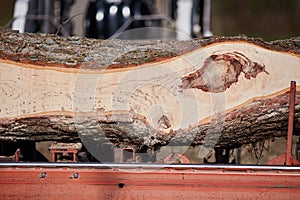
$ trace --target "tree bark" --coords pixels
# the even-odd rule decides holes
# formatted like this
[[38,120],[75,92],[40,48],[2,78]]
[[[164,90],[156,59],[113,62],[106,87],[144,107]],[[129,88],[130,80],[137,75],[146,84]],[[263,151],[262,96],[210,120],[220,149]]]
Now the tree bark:
[[[194,145],[217,146],[234,148],[242,145],[272,138],[285,136],[287,132],[289,89],[290,80],[300,82],[300,38],[295,38],[267,43],[259,39],[248,38],[244,36],[234,37],[218,37],[200,38],[188,41],[141,41],[97,40],[74,37],[63,37],[45,34],[24,34],[0,28],[0,80],[1,84],[0,131],[0,140],[8,140],[17,141],[22,140],[41,141],[50,140],[70,142],[83,140],[110,143],[119,146],[134,146],[138,148],[157,148],[167,145]],[[298,91],[296,97],[294,134],[299,134],[300,124],[300,95]]]

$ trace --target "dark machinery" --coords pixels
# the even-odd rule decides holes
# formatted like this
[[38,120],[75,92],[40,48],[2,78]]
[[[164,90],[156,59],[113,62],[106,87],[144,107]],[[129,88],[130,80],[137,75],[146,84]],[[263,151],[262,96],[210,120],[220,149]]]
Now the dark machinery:
[[176,23],[177,31],[186,33],[190,37],[197,37],[201,35],[207,36],[211,35],[210,28],[210,0],[170,0],[165,1],[169,10],[165,14],[161,15],[156,13],[155,4],[154,0],[147,1],[145,0],[97,0],[95,1],[90,1],[85,21],[86,33],[86,37],[105,39],[109,38],[116,34],[127,30],[145,27],[158,27],[163,28],[163,22],[164,20],[172,24]]

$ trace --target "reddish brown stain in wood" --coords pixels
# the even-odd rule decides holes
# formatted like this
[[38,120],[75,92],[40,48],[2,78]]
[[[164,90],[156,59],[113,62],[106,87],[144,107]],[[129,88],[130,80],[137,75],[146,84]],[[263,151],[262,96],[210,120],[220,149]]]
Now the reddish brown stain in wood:
[[256,78],[259,73],[264,72],[268,74],[265,70],[265,66],[256,62],[251,61],[248,57],[238,52],[231,53],[219,54],[214,54],[209,57],[205,60],[204,65],[198,70],[183,77],[182,80],[182,89],[195,88],[200,89],[206,92],[212,92],[216,93],[223,92],[228,88],[234,83],[238,82],[238,78],[242,72],[247,79]]

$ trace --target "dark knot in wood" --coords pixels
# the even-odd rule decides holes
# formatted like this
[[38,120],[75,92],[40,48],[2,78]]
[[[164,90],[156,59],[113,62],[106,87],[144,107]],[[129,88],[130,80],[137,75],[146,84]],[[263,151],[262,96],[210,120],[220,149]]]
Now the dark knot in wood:
[[159,127],[164,128],[162,129],[167,129],[171,127],[171,123],[167,116],[166,115],[162,115],[160,119],[159,118],[158,123]]
[[256,62],[251,61],[248,57],[238,52],[231,52],[233,53],[218,54],[214,54],[209,57],[205,60],[204,65],[199,69],[194,72],[187,75],[182,78],[182,89],[195,88],[200,89],[206,92],[212,92],[216,93],[223,92],[228,88],[234,83],[238,82],[238,78],[242,72],[247,79],[256,78],[257,74],[264,72],[268,74],[265,70],[265,66]]

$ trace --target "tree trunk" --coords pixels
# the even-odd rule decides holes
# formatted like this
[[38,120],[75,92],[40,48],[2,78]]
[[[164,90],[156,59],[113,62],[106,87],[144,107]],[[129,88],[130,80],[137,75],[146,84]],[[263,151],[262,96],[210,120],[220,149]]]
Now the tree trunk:
[[[249,143],[286,135],[288,116],[289,85],[292,80],[300,82],[300,38],[278,41],[267,43],[259,39],[248,38],[243,36],[226,38],[222,37],[201,38],[188,41],[143,41],[97,40],[74,37],[65,38],[53,35],[41,34],[22,34],[1,28],[0,49],[0,67],[1,96],[0,119],[0,140],[23,140],[40,141],[51,140],[72,142],[81,140],[107,142],[120,146],[130,145],[140,148],[157,148],[167,145],[191,145],[203,144],[210,147],[217,146],[234,148]],[[297,92],[295,111],[295,134],[299,134],[300,124],[300,93]]]

